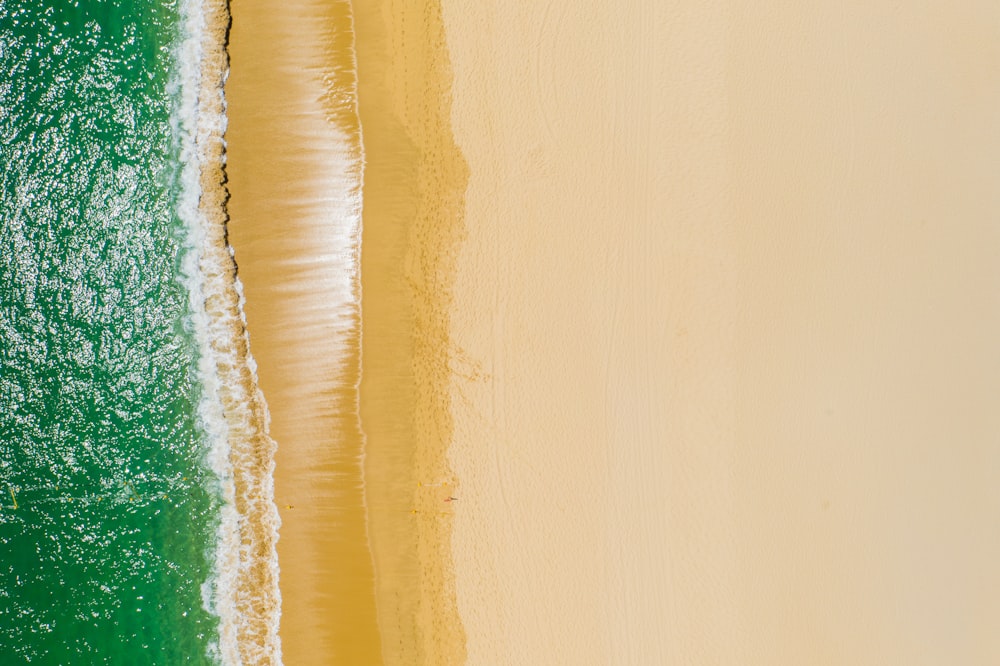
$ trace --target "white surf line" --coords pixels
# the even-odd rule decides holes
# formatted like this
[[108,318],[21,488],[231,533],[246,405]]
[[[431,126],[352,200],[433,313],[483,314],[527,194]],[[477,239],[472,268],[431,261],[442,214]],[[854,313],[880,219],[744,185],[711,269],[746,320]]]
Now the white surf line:
[[183,37],[176,56],[180,70],[178,128],[181,139],[182,189],[178,211],[188,230],[188,246],[183,271],[189,290],[195,332],[201,351],[199,367],[203,393],[199,408],[200,421],[211,443],[208,462],[218,478],[223,502],[218,530],[213,577],[202,589],[206,608],[219,618],[219,644],[213,647],[213,657],[226,666],[275,665],[282,663],[279,635],[280,597],[276,548],[279,520],[273,492],[274,443],[268,435],[269,419],[250,352],[243,306],[243,298],[232,253],[226,239],[225,132],[226,119],[223,87],[228,71],[226,44],[230,18],[225,0],[186,0],[181,9]]

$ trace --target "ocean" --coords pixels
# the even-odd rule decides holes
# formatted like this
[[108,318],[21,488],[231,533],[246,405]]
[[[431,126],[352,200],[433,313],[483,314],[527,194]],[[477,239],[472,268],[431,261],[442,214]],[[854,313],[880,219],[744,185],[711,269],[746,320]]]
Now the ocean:
[[[219,328],[204,302],[213,282],[205,277],[196,140],[205,116],[198,118],[200,4],[157,0],[0,0],[0,174],[0,485],[0,664],[172,664],[241,663],[239,645],[249,616],[237,603],[240,571],[271,568],[277,590],[272,536],[277,524],[266,482],[254,492],[270,522],[258,553],[238,516],[240,483],[232,464],[233,412],[221,404],[218,348],[233,347],[232,340],[213,340]],[[221,267],[229,301],[239,302],[232,269]],[[225,332],[239,343],[246,335],[230,324]],[[280,660],[272,626],[268,655]],[[245,354],[243,374],[252,378],[252,360]],[[269,479],[266,448],[259,476]]]

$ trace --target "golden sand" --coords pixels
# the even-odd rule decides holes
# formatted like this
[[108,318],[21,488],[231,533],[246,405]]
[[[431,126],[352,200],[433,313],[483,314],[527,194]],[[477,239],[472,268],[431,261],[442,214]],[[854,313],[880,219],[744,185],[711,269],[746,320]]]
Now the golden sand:
[[660,3],[446,3],[446,21],[455,71],[455,131],[472,171],[467,201],[468,234],[456,283],[454,339],[470,357],[482,363],[487,380],[455,382],[456,437],[451,456],[465,492],[454,535],[460,611],[467,630],[469,664],[662,664],[672,654],[686,656],[677,663],[705,663],[711,626],[727,623],[733,554],[715,547],[732,533],[727,486],[731,470],[735,258],[732,222],[724,194],[726,183],[725,33],[721,14],[692,6],[676,13]]
[[358,95],[365,150],[362,275],[363,333],[361,415],[367,441],[366,478],[370,509],[370,528],[376,573],[378,614],[387,664],[459,664],[464,662],[464,637],[456,606],[449,537],[454,504],[443,501],[460,492],[445,460],[452,429],[448,389],[453,355],[449,335],[449,307],[457,244],[461,237],[466,167],[451,137],[448,99],[450,72],[437,0],[354,2],[358,65]]
[[[447,64],[435,2],[356,3],[354,16],[349,2],[233,0],[230,79],[226,87],[229,111],[230,234],[246,295],[246,314],[260,381],[271,411],[271,431],[278,445],[275,493],[283,520],[279,545],[283,608],[280,632],[286,664],[458,664],[463,660],[463,634],[456,610],[448,537],[453,505],[443,501],[457,490],[444,458],[449,440],[447,307],[454,248],[460,234],[465,168],[447,129]],[[343,232],[357,212],[341,204],[361,186],[361,150],[364,154],[363,239],[355,238],[345,258]],[[357,275],[358,240],[364,249]]]
[[[999,188],[1000,12],[992,3],[960,2],[945,9],[884,1],[744,8],[729,2],[440,0],[387,0],[347,3],[235,1],[229,93],[232,237],[246,290],[251,341],[279,445],[276,491],[282,512],[282,636],[287,664],[885,664],[993,663],[999,660],[1000,548],[999,420],[993,403],[1000,390]],[[315,240],[332,192],[357,178],[336,150],[360,148],[328,130],[349,121],[351,79],[350,24],[357,48],[357,106],[366,158],[361,271],[350,283],[363,304],[333,311],[310,275],[319,268],[341,276]]]
[[226,87],[229,116],[228,155],[230,235],[246,297],[245,310],[260,384],[270,408],[272,435],[277,442],[275,494],[282,520],[278,549],[282,598],[281,637],[285,664],[381,663],[381,642],[376,618],[374,573],[368,539],[363,467],[364,442],[359,423],[357,390],[360,342],[356,230],[352,231],[352,196],[360,185],[360,146],[353,98],[354,72],[350,9],[347,2],[234,0],[230,42],[231,72]]
[[483,374],[454,379],[452,464],[463,486],[453,537],[457,589],[470,664],[887,664],[992,663],[1000,659],[999,618],[1000,421],[994,403],[1000,392],[1000,156],[999,10],[995,3],[783,3],[753,6],[719,2],[442,0],[454,78],[453,128],[470,170],[464,242],[455,281],[451,340]]

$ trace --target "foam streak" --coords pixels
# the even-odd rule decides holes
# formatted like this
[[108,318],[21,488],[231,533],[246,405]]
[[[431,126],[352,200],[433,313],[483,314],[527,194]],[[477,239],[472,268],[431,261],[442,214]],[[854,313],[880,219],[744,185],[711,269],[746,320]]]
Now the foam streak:
[[206,586],[206,605],[220,618],[218,656],[222,664],[281,664],[281,649],[277,632],[280,607],[276,545],[279,520],[273,497],[274,442],[268,434],[269,420],[266,405],[259,389],[245,325],[242,291],[226,236],[225,105],[223,86],[228,70],[226,47],[229,24],[228,8],[223,0],[190,0],[184,4],[184,37],[178,56],[181,77],[179,118],[184,186],[178,211],[188,228],[189,246],[184,271],[189,285],[194,322],[201,349],[201,376],[203,387],[201,418],[211,443],[210,463],[220,481],[224,502],[219,529],[214,578]]

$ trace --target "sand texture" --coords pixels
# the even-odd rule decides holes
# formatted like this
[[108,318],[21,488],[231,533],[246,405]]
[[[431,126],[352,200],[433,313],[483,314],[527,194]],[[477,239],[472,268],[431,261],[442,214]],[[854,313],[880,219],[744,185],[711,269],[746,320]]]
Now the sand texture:
[[230,41],[231,73],[226,88],[229,116],[227,135],[230,222],[229,233],[245,294],[245,311],[260,384],[269,405],[271,434],[276,441],[275,495],[282,521],[278,546],[282,608],[280,630],[285,664],[381,663],[381,643],[377,625],[372,558],[368,538],[363,473],[364,442],[358,415],[360,329],[359,278],[361,151],[354,95],[353,35],[347,2],[234,0]]
[[447,499],[458,487],[444,459],[450,436],[448,306],[453,262],[460,234],[465,168],[447,127],[447,65],[440,19],[434,2],[350,2],[234,0],[230,56],[228,154],[230,235],[245,293],[245,310],[260,383],[271,411],[271,433],[277,442],[275,493],[282,519],[278,549],[282,598],[281,637],[286,664],[457,664],[463,661],[464,637],[457,613],[448,538],[453,510]]
[[452,432],[449,392],[453,352],[449,336],[449,309],[455,257],[463,232],[461,217],[467,170],[451,135],[448,87],[450,74],[438,0],[385,0],[353,3],[357,40],[359,112],[364,134],[365,159],[362,268],[363,343],[360,412],[367,444],[365,469],[380,626],[387,664],[464,664],[464,636],[457,609],[449,539],[455,504],[443,501],[461,490],[445,459]]
[[470,664],[982,664],[1000,661],[999,485],[1000,305],[1000,71],[1000,11],[994,3],[746,3],[443,0],[446,33],[454,74],[452,127],[470,170],[463,243],[455,282],[451,338],[470,371],[454,375],[452,464],[463,486],[453,537],[458,596]]
[[229,105],[230,235],[245,292],[250,341],[278,446],[275,490],[283,521],[279,550],[284,660],[291,664],[647,665],[652,664],[987,664],[1000,662],[1000,531],[1000,410],[1000,187],[1000,7],[987,2],[771,4],[752,8],[736,2],[422,0],[298,1],[234,0]]

